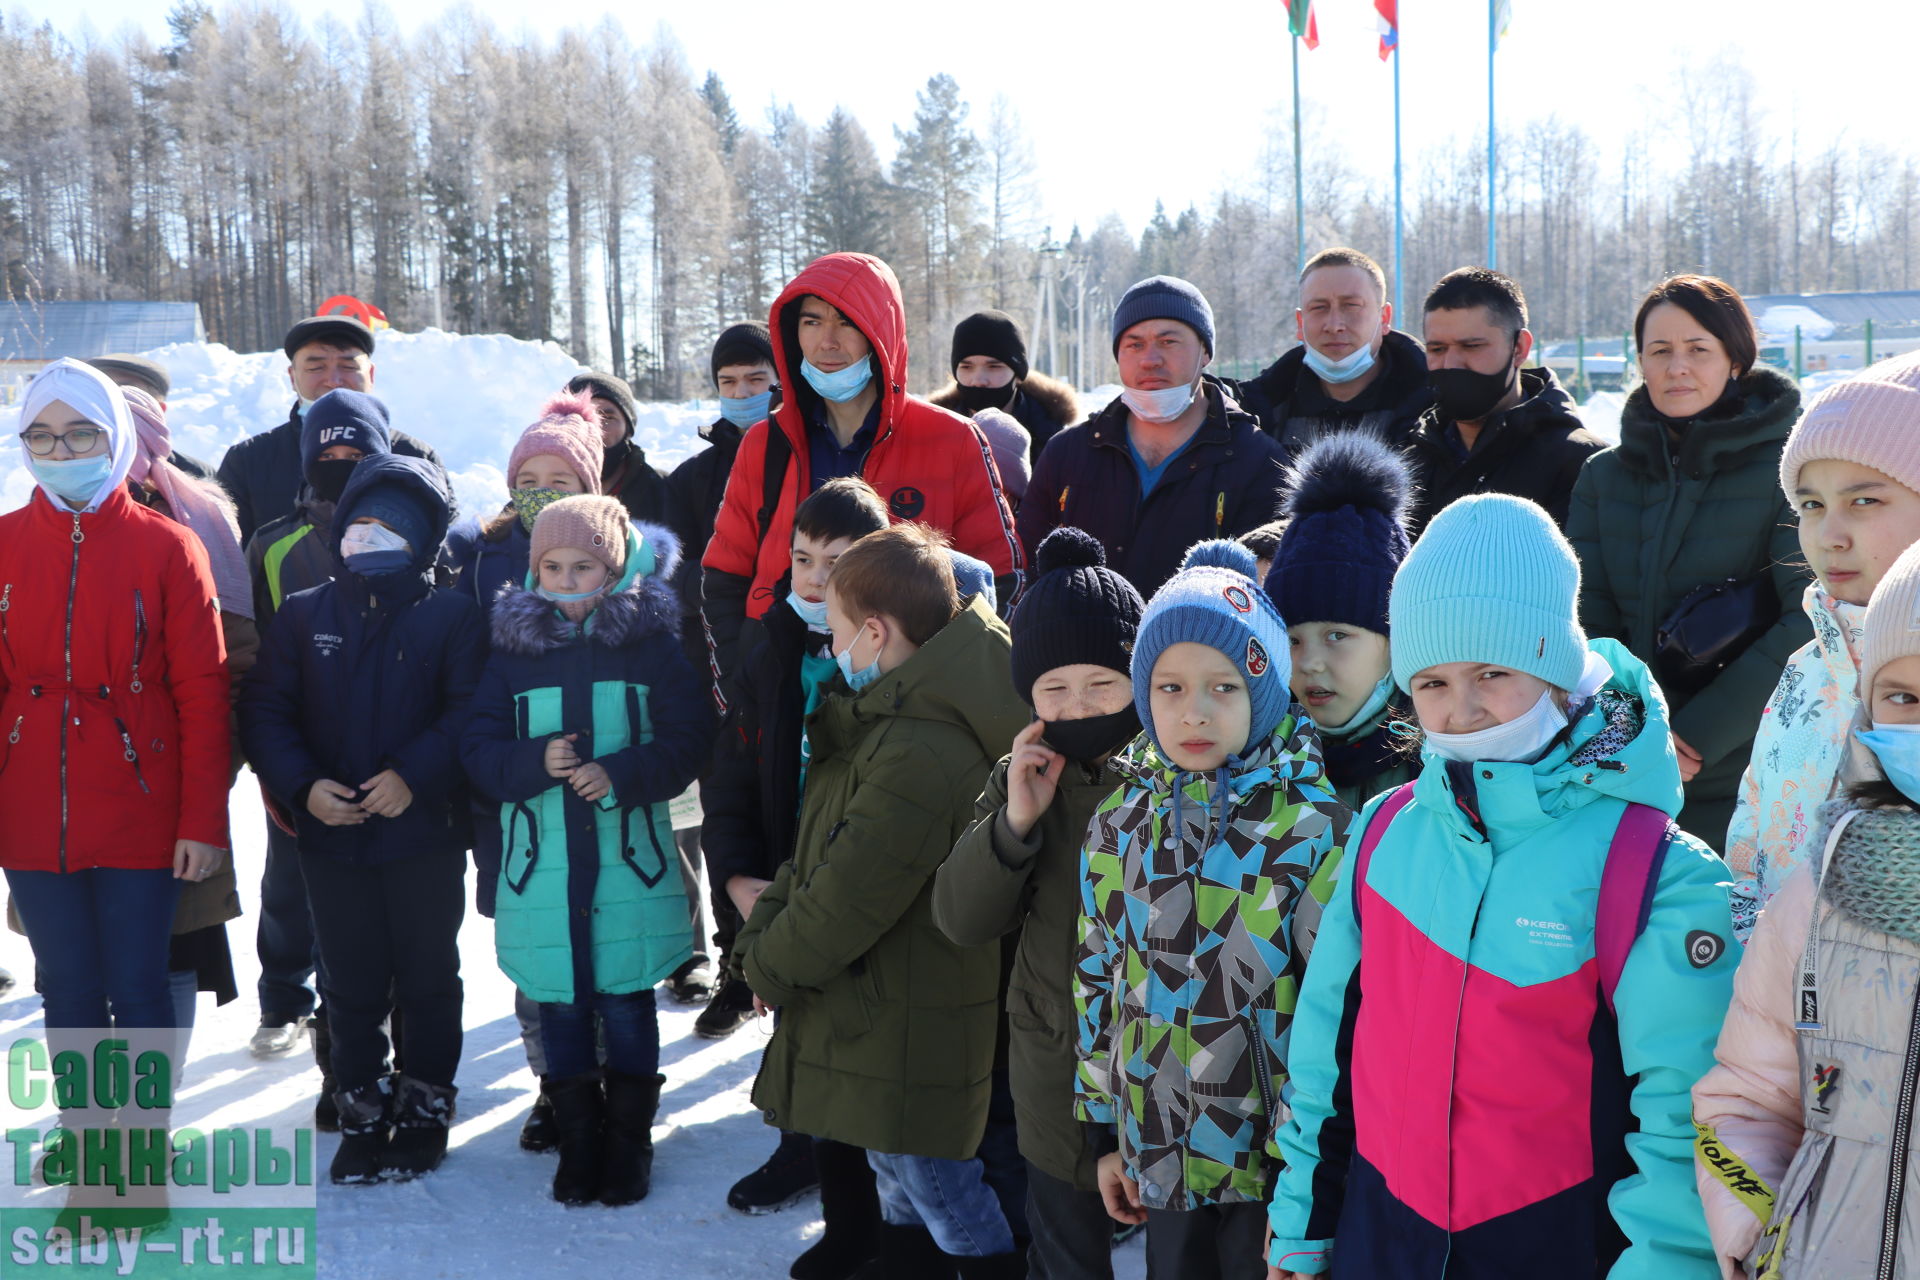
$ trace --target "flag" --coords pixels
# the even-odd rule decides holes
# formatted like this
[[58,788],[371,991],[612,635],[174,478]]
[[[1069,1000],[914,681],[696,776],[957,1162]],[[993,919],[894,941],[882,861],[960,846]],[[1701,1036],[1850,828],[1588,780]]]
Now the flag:
[[1293,36],[1304,39],[1307,49],[1314,50],[1319,43],[1317,20],[1313,12],[1312,0],[1286,0],[1288,12],[1288,25]]
[[1494,20],[1494,32],[1493,47],[1497,49],[1499,43],[1506,35],[1511,22],[1511,0],[1496,0]]
[[1383,61],[1389,58],[1397,48],[1398,42],[1397,17],[1397,0],[1375,0],[1374,4],[1380,25],[1379,56]]

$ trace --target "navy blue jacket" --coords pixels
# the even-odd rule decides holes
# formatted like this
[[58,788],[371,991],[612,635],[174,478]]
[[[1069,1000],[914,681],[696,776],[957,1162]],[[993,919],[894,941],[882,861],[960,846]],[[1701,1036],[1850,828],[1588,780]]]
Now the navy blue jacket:
[[473,521],[465,522],[448,535],[445,562],[454,575],[454,588],[462,595],[475,602],[490,626],[494,603],[504,586],[524,587],[530,564],[531,538],[518,516],[511,520],[503,534],[490,538],[484,532],[490,525]]
[[[417,547],[408,570],[369,578],[354,574],[289,597],[265,631],[259,661],[247,679],[238,711],[247,757],[271,794],[292,813],[302,852],[375,864],[427,852],[464,851],[470,840],[470,822],[458,751],[459,736],[486,657],[480,609],[457,592],[432,587],[433,566],[446,530],[450,499],[442,474],[429,462],[398,455],[368,457],[354,470],[338,508],[349,514],[365,490],[383,482],[405,484],[435,517],[431,546]],[[397,818],[370,817],[360,825],[331,828],[312,816],[306,805],[309,788],[323,777],[355,788],[387,768],[397,770],[414,794],[412,804]],[[337,558],[343,525],[336,520],[332,548]]]
[[1255,420],[1224,397],[1219,381],[1207,375],[1201,388],[1208,401],[1208,417],[1143,502],[1138,474],[1128,446],[1127,409],[1118,397],[1086,423],[1060,431],[1042,452],[1017,518],[1019,534],[1030,563],[1044,537],[1058,526],[1071,525],[1087,531],[1101,541],[1109,564],[1147,597],[1176,572],[1187,550],[1198,541],[1236,537],[1277,518],[1283,479],[1283,449]]

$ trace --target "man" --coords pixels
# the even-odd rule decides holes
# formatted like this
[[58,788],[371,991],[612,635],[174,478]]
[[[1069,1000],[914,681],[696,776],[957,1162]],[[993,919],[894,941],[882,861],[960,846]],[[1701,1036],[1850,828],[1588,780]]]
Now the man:
[[1025,561],[985,438],[965,419],[908,394],[906,315],[898,281],[887,264],[866,254],[834,253],[814,261],[786,286],[771,308],[769,329],[783,401],[768,421],[746,431],[703,562],[703,617],[718,688],[723,692],[788,570],[793,513],[800,501],[835,476],[860,475],[887,501],[894,520],[918,520],[947,534],[955,548],[992,565],[1000,601],[1016,598]]
[[[234,502],[243,546],[260,526],[291,513],[300,494],[303,470],[300,448],[301,416],[322,394],[340,388],[370,393],[374,385],[374,335],[366,325],[343,315],[313,316],[294,323],[282,345],[289,362],[287,374],[298,399],[284,424],[241,441],[227,449],[216,476]],[[404,432],[393,433],[392,452],[426,459],[445,472],[433,450]]]
[[1391,329],[1393,307],[1386,300],[1385,274],[1374,260],[1358,250],[1342,247],[1323,250],[1308,261],[1299,279],[1300,299],[1296,314],[1296,345],[1253,379],[1227,385],[1243,409],[1257,417],[1293,458],[1321,435],[1358,428],[1368,430],[1396,448],[1403,448],[1430,399],[1426,383],[1426,365],[1419,345],[1410,335]]
[[1222,382],[1203,371],[1213,358],[1213,316],[1208,302],[1190,282],[1158,275],[1133,285],[1121,299],[1112,319],[1112,343],[1123,386],[1122,394],[1084,424],[1059,432],[1042,453],[1020,513],[1019,532],[1029,557],[1052,529],[1071,524],[1101,540],[1109,564],[1147,597],[1177,571],[1189,547],[1205,539],[1237,537],[1273,519],[1278,512],[1284,450],[1252,417],[1235,407]]
[[1424,332],[1427,368],[1435,403],[1421,417],[1407,450],[1417,481],[1412,527],[1415,537],[1436,512],[1466,493],[1501,492],[1536,501],[1564,528],[1574,484],[1586,459],[1607,445],[1582,427],[1573,402],[1548,368],[1522,369],[1533,345],[1523,293],[1516,282],[1492,269],[1469,267],[1450,272],[1437,283],[1425,301]]
[[604,445],[600,492],[621,501],[632,519],[663,525],[670,523],[670,501],[666,478],[648,463],[644,452],[633,439],[637,420],[636,399],[628,383],[614,375],[584,370],[567,384],[566,391],[590,393],[599,419]]
[[951,339],[950,362],[953,381],[929,398],[935,404],[971,418],[986,409],[997,409],[1012,416],[1025,428],[1029,438],[1029,458],[1036,461],[1046,442],[1063,428],[1081,420],[1077,393],[1067,384],[1030,371],[1023,336],[1014,318],[999,310],[985,310],[966,317],[956,325]]
[[[118,386],[138,388],[150,394],[165,411],[171,388],[169,372],[157,362],[145,357],[129,354],[112,354],[84,360]],[[213,479],[215,470],[207,464],[182,452],[176,447],[170,447],[167,458],[176,468],[197,479]]]

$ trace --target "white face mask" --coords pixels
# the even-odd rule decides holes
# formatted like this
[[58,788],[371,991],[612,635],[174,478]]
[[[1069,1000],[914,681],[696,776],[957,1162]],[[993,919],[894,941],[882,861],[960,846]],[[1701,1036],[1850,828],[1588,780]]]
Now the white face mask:
[[380,551],[410,551],[410,544],[398,532],[381,525],[366,523],[351,525],[342,535],[341,549],[342,557]]
[[1424,737],[1428,749],[1445,759],[1467,762],[1533,762],[1543,754],[1554,737],[1568,725],[1568,717],[1554,701],[1555,690],[1547,689],[1528,712],[1507,722],[1464,734],[1454,734],[1426,731]]
[[809,601],[800,596],[797,591],[790,591],[788,598],[789,605],[811,631],[828,632],[827,611],[827,602],[823,600],[816,602]]
[[1197,382],[1177,387],[1155,390],[1146,390],[1124,387],[1121,392],[1121,399],[1135,416],[1143,421],[1154,423],[1167,422],[1177,418],[1186,411],[1194,399],[1198,386]]

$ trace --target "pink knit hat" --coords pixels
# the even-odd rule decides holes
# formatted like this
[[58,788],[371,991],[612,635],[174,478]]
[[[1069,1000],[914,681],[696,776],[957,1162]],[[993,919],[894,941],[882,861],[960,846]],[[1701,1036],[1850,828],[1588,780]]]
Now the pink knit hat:
[[1813,399],[1789,436],[1780,465],[1780,485],[1791,504],[1803,467],[1816,460],[1850,461],[1881,472],[1920,494],[1920,361],[1901,360],[1874,366],[1859,375],[1834,384]]
[[617,499],[583,493],[551,503],[537,516],[531,535],[530,564],[536,571],[543,556],[556,548],[571,548],[583,551],[604,563],[611,574],[617,576],[624,572],[630,524],[627,511]]
[[558,394],[547,402],[538,420],[524,431],[511,452],[506,477],[510,489],[523,463],[536,456],[549,455],[564,460],[580,479],[587,494],[599,494],[603,456],[603,438],[590,393],[583,392]]

